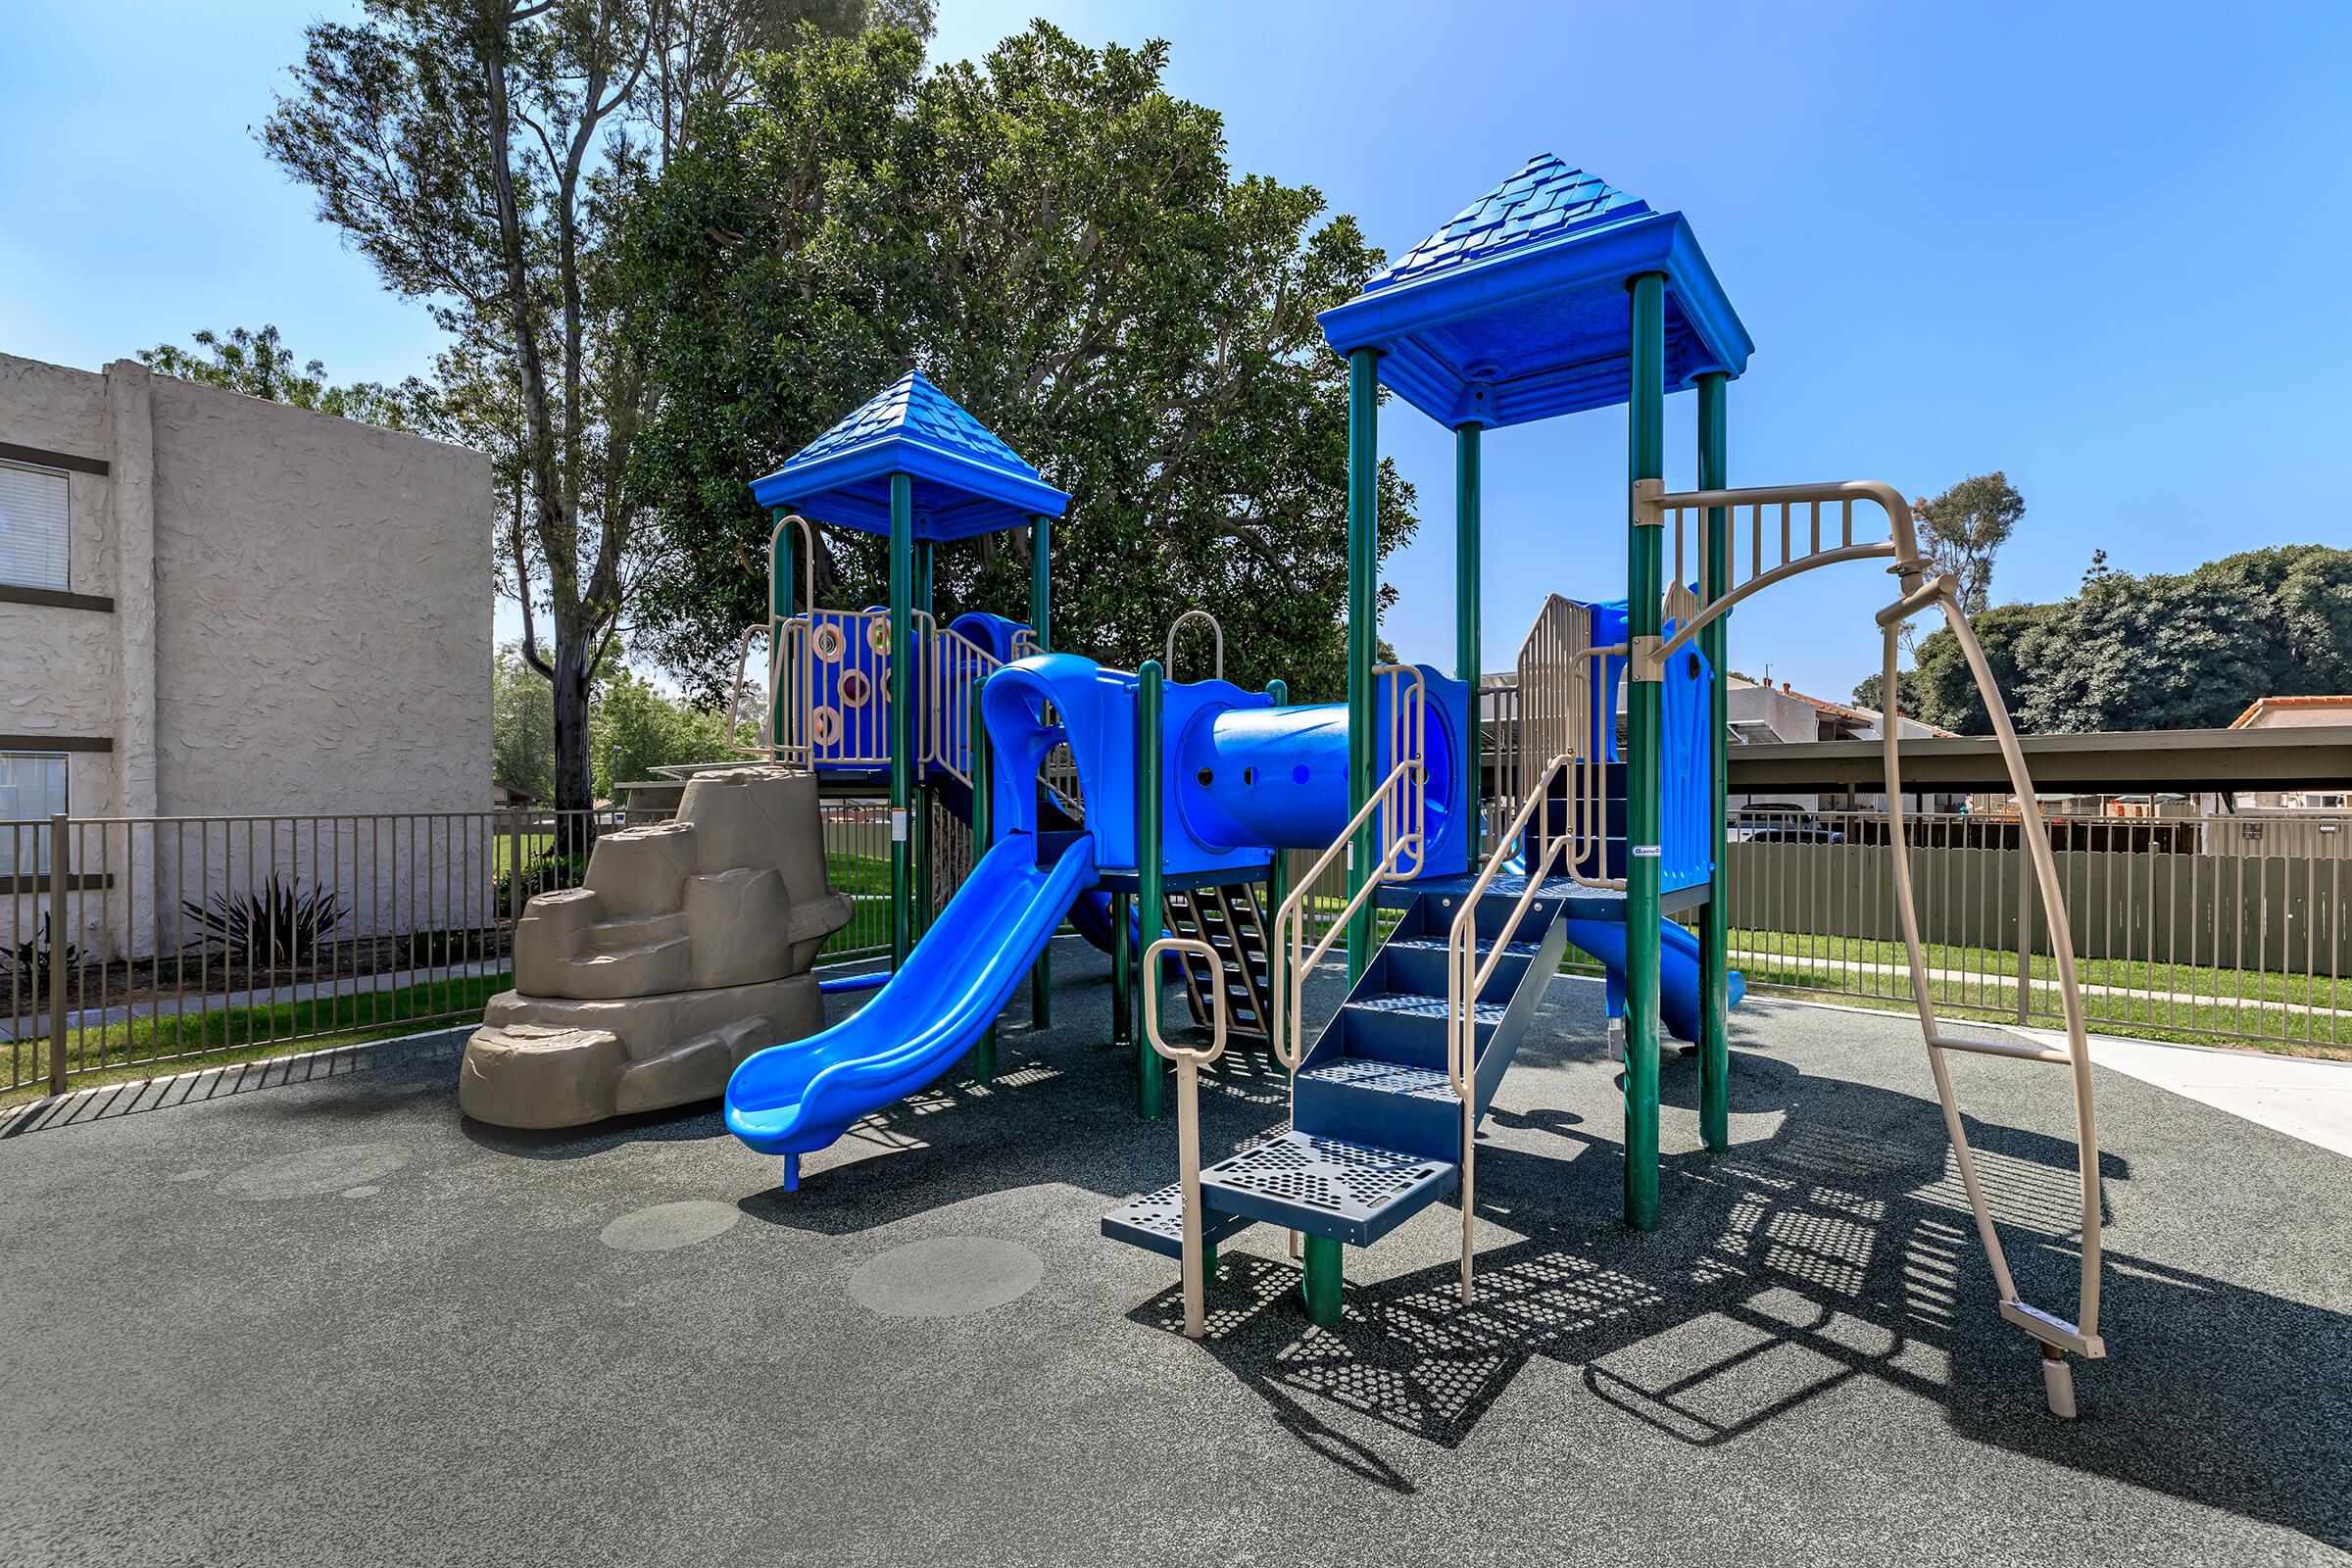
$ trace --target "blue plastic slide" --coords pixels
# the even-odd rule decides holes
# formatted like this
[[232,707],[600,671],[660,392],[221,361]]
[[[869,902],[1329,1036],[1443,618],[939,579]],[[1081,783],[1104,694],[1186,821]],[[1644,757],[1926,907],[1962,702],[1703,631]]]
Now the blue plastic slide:
[[[1699,1039],[1701,1012],[1699,947],[1695,934],[1672,920],[1661,920],[1660,998],[1662,1022],[1673,1035],[1690,1042]],[[1622,995],[1625,977],[1627,925],[1616,921],[1571,918],[1564,924],[1568,940],[1602,964],[1608,974],[1613,998]],[[1729,975],[1730,1004],[1736,1006],[1744,999],[1744,978],[1736,970]]]
[[860,1117],[930,1084],[972,1048],[1009,1001],[1080,892],[1096,879],[1092,842],[1077,836],[1048,865],[1037,864],[1037,839],[1014,833],[990,850],[888,983],[857,1014],[815,1036],[760,1051],[737,1066],[726,1089],[724,1112],[727,1129],[757,1152],[787,1155],[785,1187],[797,1188],[799,1154],[829,1147]]

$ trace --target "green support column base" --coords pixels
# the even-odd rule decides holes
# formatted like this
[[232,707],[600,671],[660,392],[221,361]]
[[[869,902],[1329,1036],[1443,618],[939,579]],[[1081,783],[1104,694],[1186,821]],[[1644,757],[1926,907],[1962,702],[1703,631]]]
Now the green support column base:
[[1051,948],[1032,967],[1030,979],[1030,1004],[1033,1030],[1041,1031],[1052,1027],[1051,987]]
[[1113,893],[1110,900],[1110,916],[1113,928],[1112,978],[1112,1039],[1116,1044],[1129,1041],[1133,1019],[1132,987],[1133,977],[1132,945],[1128,894]]
[[1303,1271],[1302,1290],[1308,1317],[1315,1324],[1326,1327],[1338,1326],[1343,1316],[1344,1244],[1336,1238],[1308,1235],[1303,1238]]
[[1137,1045],[1139,1075],[1137,1111],[1140,1118],[1148,1122],[1159,1120],[1165,1111],[1167,1064],[1152,1047],[1139,1028]]
[[1213,1243],[1204,1244],[1203,1254],[1203,1276],[1206,1281],[1218,1278],[1220,1263],[1217,1244]]
[[998,1071],[998,1029],[992,1024],[984,1033],[973,1054],[973,1076],[976,1083],[986,1085],[993,1083]]

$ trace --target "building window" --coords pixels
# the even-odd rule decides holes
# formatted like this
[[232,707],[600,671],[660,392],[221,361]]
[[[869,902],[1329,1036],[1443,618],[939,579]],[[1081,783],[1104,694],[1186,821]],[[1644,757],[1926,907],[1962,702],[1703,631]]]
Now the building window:
[[[67,757],[60,754],[0,753],[0,875],[45,874],[49,868],[49,816],[69,810]],[[38,823],[38,828],[20,824]]]
[[70,587],[69,548],[69,476],[63,471],[0,462],[0,584],[63,591]]

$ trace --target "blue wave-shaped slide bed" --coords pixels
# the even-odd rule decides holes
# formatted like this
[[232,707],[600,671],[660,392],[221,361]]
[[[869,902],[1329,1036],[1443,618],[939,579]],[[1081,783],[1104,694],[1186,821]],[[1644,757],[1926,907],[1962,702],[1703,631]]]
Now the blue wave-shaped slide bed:
[[740,1063],[727,1086],[724,1113],[727,1129],[756,1152],[787,1155],[785,1187],[797,1188],[799,1154],[829,1147],[859,1118],[932,1083],[971,1049],[1011,999],[1080,893],[1097,878],[1091,839],[1077,836],[1042,865],[1034,836],[1014,833],[990,849],[887,984],[852,1017],[814,1036],[762,1050]]

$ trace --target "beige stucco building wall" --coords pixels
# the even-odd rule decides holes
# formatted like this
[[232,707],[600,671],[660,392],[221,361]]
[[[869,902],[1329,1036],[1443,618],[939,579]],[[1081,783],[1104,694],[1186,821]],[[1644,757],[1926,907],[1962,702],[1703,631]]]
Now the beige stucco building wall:
[[[467,450],[158,375],[129,361],[91,373],[0,354],[0,459],[68,471],[69,591],[0,584],[0,752],[65,752],[73,816],[144,818],[482,811],[491,808],[492,477],[487,458]],[[358,838],[351,830],[292,828],[93,830],[73,857],[76,872],[100,870],[106,891],[75,906],[84,942],[113,951],[180,946],[181,902],[286,882],[345,890],[350,933],[467,923],[487,895],[486,843],[425,818]],[[45,901],[26,896],[0,912],[0,934],[37,919]]]
[[154,374],[128,361],[95,374],[0,354],[0,455],[34,463],[48,455],[105,466],[69,473],[73,597],[105,603],[36,604],[0,592],[0,749],[105,743],[71,755],[72,805],[76,816],[477,809],[490,806],[491,477],[487,458],[464,449]]
[[158,800],[167,812],[480,810],[490,807],[491,479],[488,459],[463,449],[162,377],[152,377],[157,660],[155,718]]

